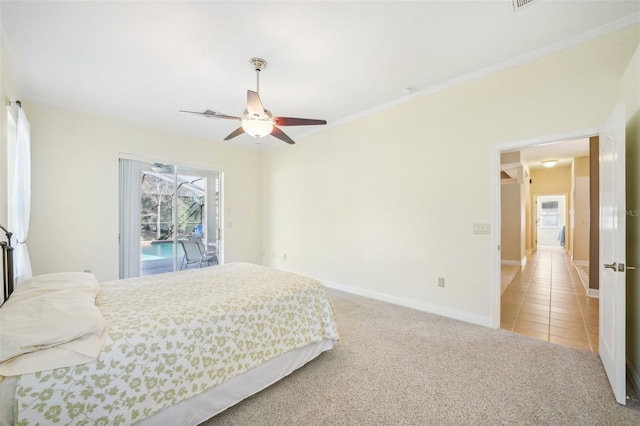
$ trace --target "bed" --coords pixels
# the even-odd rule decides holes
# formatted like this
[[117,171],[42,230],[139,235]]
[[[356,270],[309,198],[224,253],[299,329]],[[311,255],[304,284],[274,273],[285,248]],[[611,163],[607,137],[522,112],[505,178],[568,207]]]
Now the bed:
[[[66,350],[86,359],[78,364],[6,376],[0,383],[0,424],[29,424],[196,425],[284,377],[332,347],[338,339],[333,307],[322,284],[315,280],[295,274],[246,263],[234,263],[224,265],[97,284],[93,276],[85,273],[51,274],[35,278],[34,287],[62,288],[64,281],[78,279],[87,287],[97,286],[95,307],[105,320],[104,328],[93,326],[90,340],[102,344],[95,358],[86,348],[57,346],[48,349],[64,352],[45,356],[48,361],[57,357],[64,364]],[[21,284],[0,309],[3,338],[12,315],[4,315],[28,293],[30,286]]]

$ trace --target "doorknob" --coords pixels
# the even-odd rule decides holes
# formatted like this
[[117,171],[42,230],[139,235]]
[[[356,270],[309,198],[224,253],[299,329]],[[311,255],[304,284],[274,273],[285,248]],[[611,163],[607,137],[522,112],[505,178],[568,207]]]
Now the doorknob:
[[613,262],[612,264],[603,264],[604,268],[608,268],[613,270],[616,271],[617,271],[617,262]]

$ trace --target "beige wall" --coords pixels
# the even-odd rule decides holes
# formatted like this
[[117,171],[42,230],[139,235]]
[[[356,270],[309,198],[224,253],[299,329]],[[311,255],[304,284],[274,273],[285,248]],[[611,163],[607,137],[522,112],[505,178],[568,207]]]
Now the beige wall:
[[559,194],[569,194],[571,190],[571,166],[556,166],[551,168],[543,168],[531,170],[531,191],[532,195]]
[[225,225],[232,221],[233,227],[225,226],[225,260],[229,262],[238,261],[261,262],[261,155],[259,151],[234,147],[228,144],[184,137],[90,114],[29,102],[23,102],[32,129],[32,203],[31,228],[28,242],[30,250],[34,275],[67,270],[76,271],[91,269],[100,281],[118,279],[118,157],[120,152],[222,170],[224,174]]
[[573,163],[573,174],[574,178],[577,177],[589,177],[590,173],[589,168],[590,167],[589,160],[589,156],[585,156],[583,157],[578,157],[574,158]]
[[524,168],[521,162],[521,154],[518,150],[513,152],[504,152],[500,154],[500,159],[501,169],[507,171],[510,175],[511,179],[501,179],[500,191],[501,211],[501,247],[500,251],[502,264],[520,264],[525,255],[524,251],[525,237],[524,232],[525,228],[524,221],[524,199],[525,193],[523,184],[524,178]]
[[572,258],[576,264],[588,264],[589,260],[590,207],[589,186],[590,188],[589,165],[589,156],[574,158],[573,162],[572,187],[573,199],[571,223],[572,246]]
[[[638,28],[634,27],[535,61],[315,134],[293,147],[284,147],[265,153],[263,166],[264,264],[317,277],[335,286],[474,322],[494,325],[494,287],[500,284],[492,281],[492,257],[495,250],[490,236],[472,234],[473,223],[490,223],[493,217],[492,186],[498,172],[491,165],[493,147],[581,129],[597,128],[604,124],[619,97],[620,77],[638,44]],[[566,189],[552,191],[570,193],[570,175],[566,170]],[[445,288],[437,287],[437,277],[445,277]]]
[[627,116],[626,129],[626,172],[627,176],[626,187],[627,216],[626,227],[627,238],[626,251],[626,265],[635,266],[636,270],[627,271],[626,276],[627,352],[627,360],[630,372],[636,389],[640,389],[640,189],[640,56],[640,47],[638,47],[623,76],[621,87],[621,98],[625,103]]
[[501,184],[501,260],[507,264],[520,264],[524,255],[524,224],[522,220],[523,204],[523,198],[524,194],[522,186],[520,183]]

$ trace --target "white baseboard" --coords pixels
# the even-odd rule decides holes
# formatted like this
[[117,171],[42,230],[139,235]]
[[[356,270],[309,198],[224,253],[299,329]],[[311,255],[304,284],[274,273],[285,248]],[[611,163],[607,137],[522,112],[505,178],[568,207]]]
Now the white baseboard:
[[599,298],[599,289],[593,289],[589,288],[587,291],[587,295],[588,297]]
[[463,321],[491,328],[495,328],[491,318],[475,315],[425,303],[399,297],[376,292],[369,290],[350,286],[319,279],[326,287],[365,297],[426,312]]
[[636,395],[640,395],[640,375],[638,372],[630,362],[627,358],[626,362],[628,377],[631,384],[636,394]]
[[522,261],[512,260],[501,260],[501,263],[502,265],[519,266],[523,267],[526,266],[527,260],[526,256],[525,256],[520,260]]
[[579,279],[582,284],[584,289],[588,296],[589,291],[588,280],[586,283],[585,281],[577,266],[574,261],[574,267],[576,271],[576,273]]
[[587,260],[575,260],[574,258],[573,263],[577,266],[589,266],[589,261]]

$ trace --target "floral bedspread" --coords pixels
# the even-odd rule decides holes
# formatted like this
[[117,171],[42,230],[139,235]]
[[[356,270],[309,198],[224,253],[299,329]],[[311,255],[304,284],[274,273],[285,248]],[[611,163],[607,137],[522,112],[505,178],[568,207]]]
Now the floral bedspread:
[[294,274],[245,263],[237,263],[187,271],[102,283],[96,302],[105,318],[110,322],[109,336],[97,361],[77,366],[21,375],[16,390],[15,420],[18,425],[52,424],[77,425],[117,425],[132,424],[286,352],[326,338],[338,340],[333,309],[325,288],[315,280]]

